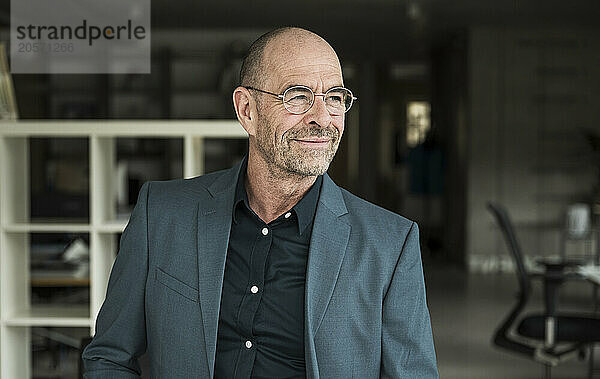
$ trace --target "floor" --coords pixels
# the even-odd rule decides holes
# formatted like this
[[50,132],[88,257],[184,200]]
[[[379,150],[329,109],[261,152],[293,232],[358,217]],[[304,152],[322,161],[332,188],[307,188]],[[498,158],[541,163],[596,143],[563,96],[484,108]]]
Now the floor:
[[[542,378],[543,370],[542,366],[528,359],[492,346],[492,337],[495,330],[515,302],[517,290],[516,277],[512,274],[474,274],[466,275],[461,269],[437,265],[433,267],[426,267],[426,282],[440,376],[445,379]],[[580,282],[567,285],[561,293],[560,304],[562,310],[592,310],[592,287],[588,283]],[[552,379],[566,378],[570,379],[587,378],[588,363],[574,358],[552,369]],[[541,293],[541,286],[534,284],[534,294],[527,311],[542,310]],[[596,348],[596,366],[600,366],[600,348]]]
[[[466,274],[460,269],[437,264],[433,266],[426,265],[426,283],[440,375],[441,379],[528,379],[543,378],[543,366],[530,360],[494,347],[491,342],[494,331],[514,303],[517,290],[516,276],[509,274]],[[67,348],[48,354],[48,350],[34,351],[34,378],[76,378],[77,361],[78,357],[76,350]],[[591,298],[591,285],[581,282],[567,285],[561,293],[560,305],[562,310],[590,310],[592,305]],[[588,363],[573,359],[552,369],[552,379],[572,379],[587,378]],[[542,310],[541,288],[538,284],[533,287],[534,296],[531,300],[531,310]],[[596,348],[596,365],[600,367],[600,348]],[[59,327],[55,332],[63,331]]]

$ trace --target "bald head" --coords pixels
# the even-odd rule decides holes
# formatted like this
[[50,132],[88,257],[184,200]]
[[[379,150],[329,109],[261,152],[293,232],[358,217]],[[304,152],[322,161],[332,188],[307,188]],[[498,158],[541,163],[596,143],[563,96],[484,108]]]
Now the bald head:
[[[289,27],[275,30],[264,35],[252,44],[242,66],[240,77],[241,84],[233,91],[233,101],[238,119],[249,135],[248,167],[266,173],[271,177],[291,176],[294,180],[324,174],[336,152],[344,130],[344,113],[338,113],[335,107],[338,98],[333,90],[343,86],[343,76],[339,60],[334,50],[323,38],[307,30]],[[301,106],[303,101],[308,107],[302,112],[293,111],[288,107]],[[285,101],[278,95],[283,93],[293,96]],[[315,97],[311,96],[305,89],[310,89]],[[323,97],[315,101],[317,95]]]
[[240,86],[263,87],[267,76],[267,69],[271,60],[282,58],[284,54],[291,54],[299,51],[306,47],[310,47],[319,48],[332,54],[337,61],[337,56],[334,50],[322,37],[310,31],[301,28],[293,27],[284,27],[266,33],[261,36],[251,45],[245,58],[243,61],[240,73]]

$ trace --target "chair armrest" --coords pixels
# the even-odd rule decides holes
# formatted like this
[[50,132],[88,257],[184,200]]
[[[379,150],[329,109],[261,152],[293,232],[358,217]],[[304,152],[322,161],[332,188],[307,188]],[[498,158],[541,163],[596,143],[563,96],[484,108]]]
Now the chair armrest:
[[566,259],[546,258],[536,259],[536,263],[546,267],[546,269],[561,269],[580,266],[586,263],[584,260]]

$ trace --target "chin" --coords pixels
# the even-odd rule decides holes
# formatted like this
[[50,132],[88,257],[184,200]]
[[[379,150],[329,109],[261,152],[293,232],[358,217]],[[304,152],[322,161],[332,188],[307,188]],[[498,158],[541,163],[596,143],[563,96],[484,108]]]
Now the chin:
[[328,169],[331,161],[327,159],[322,158],[317,160],[313,159],[291,158],[293,159],[286,159],[284,162],[284,166],[287,171],[294,174],[302,176],[315,176],[324,174]]

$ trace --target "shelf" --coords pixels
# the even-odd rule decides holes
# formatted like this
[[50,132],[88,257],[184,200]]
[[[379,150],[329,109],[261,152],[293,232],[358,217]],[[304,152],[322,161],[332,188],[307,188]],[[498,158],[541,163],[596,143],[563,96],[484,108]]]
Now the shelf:
[[77,136],[120,137],[124,136],[135,137],[161,137],[186,136],[212,138],[244,138],[248,136],[237,120],[133,120],[129,121],[115,120],[47,120],[31,121],[0,121],[0,134],[6,138],[23,137],[69,137]]
[[2,229],[7,232],[19,233],[20,232],[38,232],[42,233],[44,232],[57,233],[80,232],[90,232],[90,225],[81,223],[11,223],[2,226]]
[[[216,145],[211,139],[223,139],[228,142],[238,139],[247,140],[247,134],[235,119],[223,120],[48,120],[0,121],[0,287],[0,324],[2,328],[0,335],[0,348],[0,379],[30,378],[32,358],[30,350],[33,327],[58,327],[70,329],[84,328],[92,336],[97,315],[104,301],[112,267],[119,247],[118,234],[124,231],[131,216],[131,207],[119,206],[117,186],[118,158],[123,156],[120,147],[125,139],[169,138],[169,147],[164,158],[173,164],[185,179],[205,173],[205,168],[232,164],[214,159],[222,154],[214,146],[230,146],[220,142]],[[36,198],[32,191],[31,166],[43,164],[43,154],[38,154],[38,138],[84,137],[87,155],[79,159],[85,167],[66,174],[67,180],[88,180],[85,190],[88,195],[71,195],[68,190],[65,196],[79,199],[78,205],[89,206],[89,214],[70,214],[55,198]],[[89,275],[77,277],[65,269],[48,270],[44,274],[37,264],[45,257],[56,257],[63,251],[68,239],[83,234],[89,249]],[[49,304],[49,299],[43,304],[32,303],[32,287],[41,292],[52,292],[54,287],[67,287],[78,296],[90,294],[79,304]],[[36,201],[45,201],[44,205],[53,205],[53,211],[31,217]],[[150,154],[142,153],[146,165]],[[132,160],[136,156],[125,154]],[[160,147],[158,155],[163,155]]]
[[115,220],[103,223],[95,228],[97,232],[108,233],[122,233],[124,230],[129,220],[127,219],[119,219]]
[[3,320],[3,324],[7,326],[20,326],[24,327],[31,326],[52,326],[75,327],[90,327],[92,323],[89,314],[89,305],[80,305],[66,304],[64,305],[46,305],[34,306],[31,308],[17,312],[13,316]]

